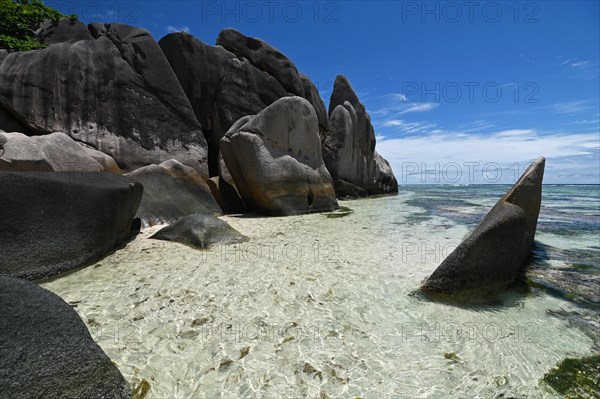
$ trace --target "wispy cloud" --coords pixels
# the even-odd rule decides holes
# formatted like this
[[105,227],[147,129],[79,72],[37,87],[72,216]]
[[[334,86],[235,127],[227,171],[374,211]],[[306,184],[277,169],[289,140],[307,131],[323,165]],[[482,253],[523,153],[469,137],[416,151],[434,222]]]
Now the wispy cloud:
[[589,64],[592,61],[587,60],[585,61],[581,61],[572,63],[571,66],[572,67],[581,67]]
[[571,114],[581,112],[592,108],[589,101],[585,100],[578,100],[574,101],[556,103],[544,108],[553,110],[555,112],[562,114]]
[[[415,165],[422,170],[435,168],[437,163],[443,171],[444,165],[453,164],[461,165],[464,175],[458,183],[490,182],[484,178],[484,165],[498,165],[500,169],[509,169],[517,163],[521,171],[526,164],[539,156],[545,156],[547,160],[546,174],[543,180],[547,183],[557,182],[568,183],[598,183],[600,179],[598,165],[600,155],[599,132],[583,134],[574,134],[566,132],[551,135],[543,134],[534,129],[512,129],[480,134],[466,134],[462,132],[448,132],[440,130],[434,133],[389,139],[377,143],[377,149],[391,164],[400,183],[422,183],[423,178],[422,174],[407,176],[408,170],[414,172]],[[496,182],[503,183],[512,183],[519,173],[512,171]],[[469,181],[468,164],[478,164],[475,175],[475,181]],[[440,183],[429,179],[428,183]]]
[[561,71],[558,76],[562,75],[571,77],[578,78],[585,80],[592,80],[598,78],[600,69],[600,65],[598,61],[590,60],[581,60],[570,58],[562,61],[559,65]]
[[376,118],[390,118],[390,117],[403,115],[408,113],[423,112],[431,111],[437,108],[440,104],[433,102],[410,102],[408,97],[402,93],[390,93],[369,98],[364,102],[369,103],[371,109],[370,114]]
[[392,128],[403,133],[408,133],[410,134],[424,132],[430,132],[438,126],[436,124],[423,121],[411,122],[406,121],[402,119],[387,119],[381,123],[380,127]]
[[181,25],[183,26],[167,26],[166,29],[169,33],[178,32],[184,32],[189,33],[191,32],[190,28],[186,25]]
[[430,111],[438,107],[440,105],[437,103],[409,103],[408,105],[407,103],[407,108],[403,110],[398,113],[400,115],[408,113],[417,112],[423,112]]

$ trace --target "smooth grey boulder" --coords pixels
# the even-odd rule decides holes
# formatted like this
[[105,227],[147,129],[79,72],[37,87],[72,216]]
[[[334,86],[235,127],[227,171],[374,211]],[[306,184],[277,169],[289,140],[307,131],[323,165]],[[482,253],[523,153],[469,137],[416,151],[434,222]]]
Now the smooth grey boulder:
[[142,197],[143,186],[124,177],[109,173],[79,172],[0,172],[0,253],[0,274],[34,280],[48,277],[96,262],[108,254],[120,244],[130,238],[130,229]]
[[271,215],[287,215],[334,210],[338,206],[330,175],[323,162],[317,117],[314,109],[306,99],[297,96],[281,98],[255,116],[229,130],[221,142],[221,149],[224,161],[248,210],[260,212]]
[[229,129],[239,118],[251,114],[256,114],[276,100],[287,95],[286,91],[274,77],[252,65],[248,59],[241,58],[220,46],[209,46],[187,33],[179,32],[170,34],[160,39],[159,44],[182,86],[191,104],[197,119],[201,122],[208,145],[209,155],[209,171],[211,176],[221,175],[218,166],[219,141]]
[[183,90],[158,44],[146,30],[120,24],[92,24],[87,27],[80,22],[67,19],[43,29],[39,34],[50,44],[48,48],[34,51],[0,54],[0,106],[35,134],[62,132],[114,158],[123,170],[130,171],[143,166],[174,158],[195,169],[204,177],[208,177],[207,146],[201,127]]
[[[215,46],[205,44],[191,35],[183,32],[172,33],[160,39],[159,44],[183,88],[202,127],[208,144],[210,176],[222,176],[218,163],[219,141],[237,120],[244,116],[256,114],[280,98],[292,95],[298,95],[308,99],[317,112],[320,128],[324,130],[328,129],[329,123],[326,107],[318,91],[309,78],[299,72],[289,59],[266,43],[258,39],[249,38],[236,31],[228,29],[222,32]],[[247,41],[259,43],[261,50],[253,51],[246,45]]]
[[196,248],[203,249],[207,249],[215,245],[239,243],[247,241],[247,238],[225,222],[213,216],[202,214],[189,215],[168,226],[164,227],[152,236],[150,238],[176,242]]
[[398,185],[390,164],[374,150],[376,143],[374,129],[364,106],[359,100],[346,77],[339,75],[335,81],[329,108],[330,126],[330,131],[322,133],[323,154],[326,165],[332,176],[338,197],[352,197],[377,194],[389,194],[398,192]]
[[46,135],[29,137],[19,132],[7,133],[0,130],[0,171],[32,171],[43,172],[47,171],[64,172],[72,171],[77,172],[108,172],[119,173],[119,169],[115,161],[109,156],[94,149],[82,146],[63,133],[57,132]]
[[194,169],[184,165],[176,160],[169,160],[157,165],[148,165],[125,175],[132,180],[141,183],[144,188],[144,193],[137,215],[141,220],[142,226],[146,227],[158,224],[173,223],[185,216],[199,213],[217,216],[223,213],[212,195],[210,189],[205,181]]
[[44,398],[52,398],[129,399],[131,395],[131,388],[115,365],[91,337],[84,323],[73,308],[58,296],[30,282],[16,278],[0,277],[0,324],[2,328],[0,336],[0,396],[13,399]]
[[542,184],[545,162],[545,158],[541,157],[532,163],[516,183],[503,198],[501,198],[469,236],[443,261],[422,286],[422,290],[426,292],[449,294],[467,293],[501,288],[514,281],[520,270],[526,263],[533,247],[537,221],[541,204]]

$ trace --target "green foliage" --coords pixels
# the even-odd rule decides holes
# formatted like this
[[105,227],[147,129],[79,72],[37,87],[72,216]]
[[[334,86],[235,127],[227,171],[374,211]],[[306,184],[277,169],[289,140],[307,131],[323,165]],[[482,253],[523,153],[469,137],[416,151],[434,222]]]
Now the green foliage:
[[567,358],[558,363],[557,367],[545,374],[542,380],[567,398],[596,398],[600,397],[600,354],[596,354],[588,357],[578,358]]
[[[42,23],[47,20],[57,21],[61,18],[66,16],[55,10],[44,5],[42,1],[38,0],[0,0],[0,49],[6,49],[9,51],[27,51],[46,47],[43,43],[39,42],[35,37],[34,31],[39,28]],[[77,18],[74,14],[71,18]]]

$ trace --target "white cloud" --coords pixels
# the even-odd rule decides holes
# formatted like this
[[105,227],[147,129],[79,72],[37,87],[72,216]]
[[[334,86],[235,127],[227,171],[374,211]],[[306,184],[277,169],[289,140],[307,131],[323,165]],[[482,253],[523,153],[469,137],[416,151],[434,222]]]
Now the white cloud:
[[544,108],[553,110],[555,112],[562,114],[568,114],[580,112],[591,108],[589,101],[583,100],[576,100],[578,101],[573,101],[557,103],[550,106]]
[[[544,183],[598,183],[599,176],[600,132],[583,134],[561,134],[543,135],[533,129],[514,129],[501,131],[485,135],[466,134],[462,132],[444,132],[384,140],[377,144],[377,151],[389,161],[400,184],[419,183],[513,183],[523,169],[529,162],[540,156],[546,156],[547,162]],[[444,166],[460,164],[462,174],[459,181],[448,181],[443,174]],[[484,180],[486,165],[492,165],[487,174],[497,173],[496,169],[505,170],[499,181]],[[435,181],[435,175],[419,173],[422,170],[437,170],[441,181]],[[455,174],[455,168],[449,168],[450,173]],[[469,165],[473,168],[470,176]]]
[[393,128],[402,132],[407,133],[413,133],[424,132],[424,131],[433,129],[437,126],[435,124],[427,122],[408,122],[404,120],[400,119],[389,119],[384,121],[381,125],[383,127]]
[[182,25],[184,26],[167,26],[166,29],[169,33],[178,32],[184,32],[189,33],[191,32],[190,28],[186,25]]
[[398,113],[400,114],[404,114],[414,112],[424,112],[432,110],[438,107],[440,105],[437,103],[410,103],[412,104],[407,104],[407,108],[400,112]]
[[584,66],[590,63],[590,61],[588,60],[584,61],[581,61],[572,63],[571,66],[573,67],[577,67]]

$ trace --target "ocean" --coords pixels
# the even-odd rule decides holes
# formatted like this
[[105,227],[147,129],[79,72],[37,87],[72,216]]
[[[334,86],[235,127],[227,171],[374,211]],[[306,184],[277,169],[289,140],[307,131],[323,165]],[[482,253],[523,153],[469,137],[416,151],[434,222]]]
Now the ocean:
[[247,242],[200,251],[175,243],[148,239],[160,226],[144,229],[136,239],[96,264],[40,284],[69,302],[84,320],[95,339],[134,387],[148,388],[147,398],[347,398],[551,398],[559,396],[539,380],[563,358],[586,356],[600,351],[600,185],[545,185],[532,262],[514,285],[499,295],[476,302],[447,304],[424,297],[417,289],[511,186],[504,185],[417,185],[400,187],[400,195],[339,202],[345,212],[284,217],[226,216],[221,218],[251,239]]

